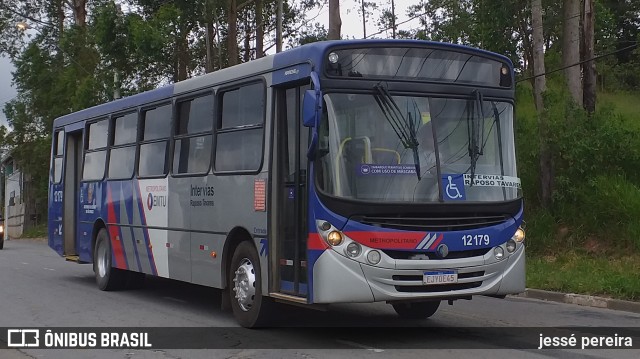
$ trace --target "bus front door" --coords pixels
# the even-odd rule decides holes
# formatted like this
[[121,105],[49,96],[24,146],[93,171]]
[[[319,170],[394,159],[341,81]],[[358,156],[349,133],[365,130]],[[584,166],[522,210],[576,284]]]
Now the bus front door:
[[306,155],[310,130],[302,125],[302,96],[309,85],[277,89],[277,124],[276,128],[277,154],[274,158],[273,170],[277,174],[272,178],[277,179],[274,198],[276,211],[275,242],[275,262],[273,266],[277,273],[271,286],[278,292],[303,298],[308,298],[307,275],[307,244],[308,230],[307,226],[308,206],[307,192],[309,179],[307,174],[308,162]]

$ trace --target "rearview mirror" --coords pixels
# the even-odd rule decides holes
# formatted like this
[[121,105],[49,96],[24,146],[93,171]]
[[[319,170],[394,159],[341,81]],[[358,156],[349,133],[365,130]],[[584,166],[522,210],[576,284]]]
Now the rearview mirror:
[[306,90],[304,95],[303,102],[303,125],[306,127],[310,127],[315,128],[317,127],[320,114],[322,108],[321,103],[321,96],[319,90]]

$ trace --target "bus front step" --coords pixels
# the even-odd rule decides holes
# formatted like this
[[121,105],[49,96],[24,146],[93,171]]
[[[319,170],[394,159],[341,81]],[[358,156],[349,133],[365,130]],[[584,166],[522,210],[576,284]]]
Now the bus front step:
[[65,255],[64,257],[67,261],[80,262],[79,256],[77,255]]

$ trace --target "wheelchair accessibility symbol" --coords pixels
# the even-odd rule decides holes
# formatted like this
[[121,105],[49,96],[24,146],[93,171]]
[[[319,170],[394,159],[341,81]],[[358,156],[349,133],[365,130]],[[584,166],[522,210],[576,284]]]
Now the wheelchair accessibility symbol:
[[444,190],[443,193],[443,199],[446,201],[464,200],[466,199],[464,187],[464,178],[462,174],[442,174],[442,186]]

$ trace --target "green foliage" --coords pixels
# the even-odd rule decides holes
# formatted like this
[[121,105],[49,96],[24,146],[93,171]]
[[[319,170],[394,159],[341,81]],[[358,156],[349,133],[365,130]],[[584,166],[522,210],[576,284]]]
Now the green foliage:
[[553,204],[549,210],[540,209],[537,193],[539,188],[538,177],[539,170],[538,147],[538,132],[537,118],[531,102],[530,88],[524,84],[518,88],[517,127],[516,131],[518,150],[519,171],[522,181],[527,207],[528,234],[534,238],[531,248],[534,255],[567,247],[580,248],[594,241],[605,251],[629,250],[640,251],[640,224],[637,220],[640,216],[640,126],[636,123],[637,108],[633,109],[630,102],[635,96],[608,97],[623,105],[629,115],[636,114],[632,117],[623,116],[612,104],[601,101],[596,112],[590,116],[575,105],[558,81],[552,82],[545,96],[549,129],[543,137],[551,149],[555,181]]
[[573,251],[564,249],[548,255],[527,259],[527,287],[541,288],[563,292],[613,296],[618,298],[634,300],[640,300],[640,276],[636,275],[640,272],[640,254],[626,254],[614,259],[600,254],[590,254],[583,251]]
[[46,238],[48,233],[47,226],[46,224],[42,224],[28,229],[23,232],[21,237],[19,238]]

